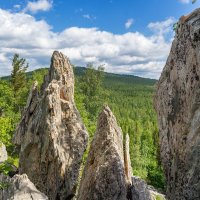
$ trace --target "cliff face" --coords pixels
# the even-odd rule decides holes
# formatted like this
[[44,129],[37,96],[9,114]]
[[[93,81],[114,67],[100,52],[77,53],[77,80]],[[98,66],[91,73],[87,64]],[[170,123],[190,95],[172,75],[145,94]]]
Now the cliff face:
[[26,173],[30,179],[40,191],[46,194],[51,199],[71,199],[75,194],[80,165],[81,164],[82,156],[87,146],[88,136],[87,132],[81,120],[78,112],[74,103],[74,78],[72,66],[70,65],[69,61],[62,53],[54,52],[51,61],[51,65],[48,76],[46,76],[40,94],[37,89],[37,83],[34,84],[28,99],[27,104],[20,123],[17,128],[14,138],[15,144],[20,145],[20,164],[19,169],[20,173]]
[[194,12],[187,16],[182,17],[179,21],[176,35],[172,45],[171,51],[157,85],[157,89],[155,97],[155,106],[158,117],[160,133],[161,157],[165,172],[167,183],[167,195],[170,200],[181,200],[185,199],[189,200],[200,199],[200,119],[200,9],[194,10]]

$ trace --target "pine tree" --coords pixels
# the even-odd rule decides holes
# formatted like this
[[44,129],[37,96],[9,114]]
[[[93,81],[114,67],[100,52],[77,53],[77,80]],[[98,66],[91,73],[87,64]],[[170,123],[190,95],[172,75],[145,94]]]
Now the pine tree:
[[102,84],[104,77],[104,68],[101,66],[98,67],[97,70],[94,68],[92,64],[88,64],[84,75],[82,79],[81,89],[85,97],[84,99],[84,103],[87,111],[90,113],[92,118],[96,116],[104,102],[103,101],[102,88]]
[[25,87],[27,83],[26,77],[26,73],[28,66],[28,64],[24,58],[19,58],[21,57],[17,54],[16,53],[13,57],[12,64],[11,81],[11,86],[13,91],[13,95],[15,100],[15,109],[20,111],[22,106],[24,106],[24,101],[22,100],[24,95],[26,96],[27,91],[27,87]]
[[27,71],[28,65],[27,63],[26,65],[26,60],[24,58],[20,58],[18,53],[13,56],[12,65],[13,69],[12,67],[11,78],[11,84],[14,92],[14,96],[15,98],[19,90],[25,86],[26,82],[26,76],[25,72]]

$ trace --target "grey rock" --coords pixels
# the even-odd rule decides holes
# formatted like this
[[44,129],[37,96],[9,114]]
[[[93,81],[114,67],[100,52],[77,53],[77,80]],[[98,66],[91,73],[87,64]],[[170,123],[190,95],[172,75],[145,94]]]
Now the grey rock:
[[26,174],[20,175],[16,175],[12,178],[9,177],[2,174],[0,174],[0,181],[2,189],[1,187],[0,191],[0,200],[46,200],[48,199],[46,195],[37,190],[33,183],[29,180]]
[[61,53],[54,51],[52,58],[49,73],[45,78],[39,94],[37,87],[37,83],[34,84],[29,96],[21,121],[16,130],[14,137],[14,143],[20,146],[20,161],[19,170],[20,174],[26,173],[30,179],[40,191],[46,194],[51,199],[72,199],[75,194],[82,157],[87,145],[88,139],[88,134],[83,124],[74,102],[74,76],[72,67],[68,59]]
[[132,179],[132,185],[131,190],[132,200],[151,200],[151,195],[148,189],[148,188],[147,184],[143,180],[138,177],[133,176]]
[[152,187],[149,186],[145,181],[138,177],[134,176],[132,178],[131,195],[131,200],[158,200],[156,199],[162,200],[166,200],[165,195],[162,194],[157,191]]
[[130,138],[129,140],[129,136],[130,135],[126,134],[126,138],[124,152],[124,164],[126,179],[127,184],[131,185],[132,183],[132,178],[133,174],[131,164],[130,153],[129,142]]
[[6,152],[6,147],[1,141],[0,144],[0,163],[1,163],[7,160],[8,159],[7,150]]
[[169,200],[191,200],[200,199],[200,9],[197,9],[189,15],[181,17],[179,20],[175,38],[173,42],[170,54],[157,85],[157,89],[154,102],[158,118],[160,134],[160,141],[161,157],[167,182],[167,196]]
[[121,129],[117,124],[116,119],[111,111],[108,106],[105,106],[102,112],[99,117],[98,121],[97,130],[91,145],[85,168],[84,169],[82,178],[78,194],[78,200],[125,200],[127,194],[125,172],[124,168],[123,137]]

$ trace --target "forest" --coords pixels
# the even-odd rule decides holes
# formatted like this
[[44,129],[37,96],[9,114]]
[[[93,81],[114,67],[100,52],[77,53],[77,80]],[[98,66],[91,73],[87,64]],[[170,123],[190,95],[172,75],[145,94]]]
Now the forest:
[[[163,172],[160,161],[159,152],[158,129],[156,115],[153,106],[153,98],[156,80],[142,78],[130,75],[120,75],[104,72],[103,66],[95,66],[88,64],[85,68],[74,66],[75,80],[75,102],[90,136],[90,142],[95,132],[97,119],[104,104],[108,104],[112,110],[117,119],[118,123],[121,127],[124,135],[129,133],[130,139],[130,145],[131,163],[134,175],[138,176],[147,181],[147,183],[159,189],[164,190],[165,186],[165,182]],[[12,137],[26,102],[32,83],[37,80],[40,88],[44,75],[48,73],[48,68],[43,68],[27,73],[28,65],[25,60],[18,55],[14,55],[12,65],[12,72],[10,76],[0,78],[0,141],[5,144],[9,155],[9,159],[0,165],[0,171],[6,174],[13,169],[13,166],[18,166],[18,149],[12,143]],[[84,156],[84,160],[86,159],[88,150]]]

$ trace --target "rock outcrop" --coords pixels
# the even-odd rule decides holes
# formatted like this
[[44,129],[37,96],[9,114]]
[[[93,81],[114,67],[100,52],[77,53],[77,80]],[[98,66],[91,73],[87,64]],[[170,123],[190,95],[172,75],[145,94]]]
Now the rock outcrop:
[[6,152],[6,147],[3,143],[2,144],[0,140],[0,163],[1,163],[7,160],[8,159],[7,150]]
[[142,179],[133,176],[132,171],[130,158],[129,151],[129,136],[127,133],[124,148],[123,147],[123,135],[121,129],[118,125],[115,117],[109,107],[105,106],[102,112],[99,116],[97,127],[97,130],[91,145],[81,181],[79,190],[77,200],[141,200],[155,200],[159,199],[164,200],[164,195],[150,189],[148,185]]
[[162,194],[158,192],[151,186],[147,185],[147,183],[139,177],[133,176],[132,178],[131,195],[131,200],[159,200],[165,200],[165,196]]
[[2,174],[0,174],[0,182],[1,186],[0,193],[0,200],[46,200],[48,199],[47,196],[37,190],[33,183],[29,180],[26,174],[20,175],[16,175],[12,178],[9,177]]
[[77,200],[99,200],[97,199],[106,200],[125,200],[127,195],[127,187],[125,175],[124,164],[123,139],[121,128],[117,124],[116,119],[111,111],[108,106],[105,106],[102,112],[99,117],[98,121],[97,130],[91,145],[85,168],[84,169],[82,179],[80,185],[78,196]]
[[171,200],[191,200],[200,199],[200,9],[198,9],[189,15],[183,17],[179,20],[174,41],[173,42],[170,54],[157,85],[157,89],[155,97],[155,107],[157,112],[159,124],[160,136],[161,159],[163,164],[167,182],[167,197]]
[[152,200],[151,197],[150,190],[149,192],[147,184],[143,180],[138,177],[134,177],[136,176],[132,177],[132,182],[131,193],[132,199],[130,200]]
[[129,136],[130,135],[126,134],[125,146],[124,151],[124,165],[126,178],[126,182],[130,185],[132,185],[132,178],[133,174],[131,164],[130,154],[130,150],[129,146],[130,142]]
[[72,199],[75,194],[76,190],[78,176],[83,154],[86,148],[88,139],[88,135],[77,110],[74,101],[74,76],[72,67],[68,59],[61,53],[54,51],[52,58],[49,73],[46,77],[39,93],[37,87],[37,83],[34,84],[29,96],[21,121],[18,126],[14,136],[14,143],[20,146],[20,161],[19,170],[20,174],[26,173],[30,179],[40,191],[46,194],[51,199]]

